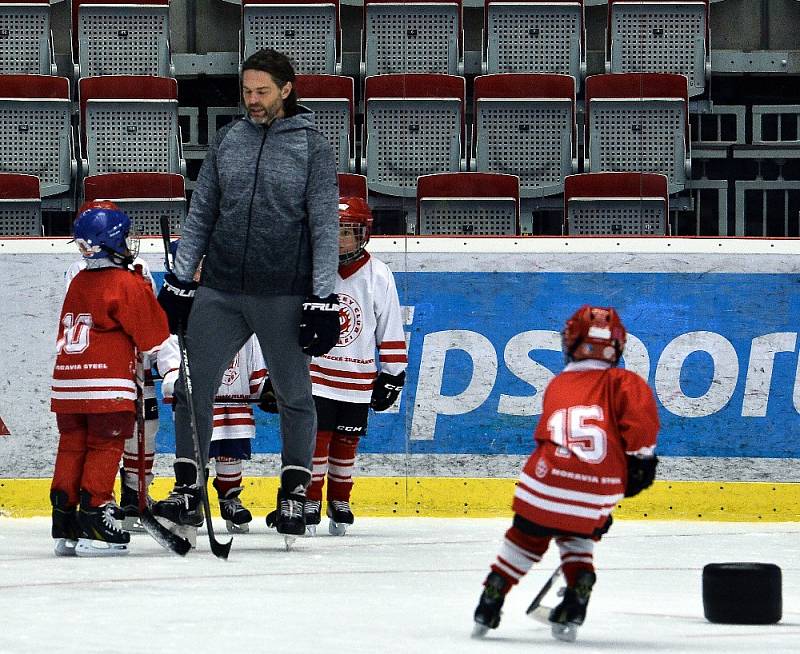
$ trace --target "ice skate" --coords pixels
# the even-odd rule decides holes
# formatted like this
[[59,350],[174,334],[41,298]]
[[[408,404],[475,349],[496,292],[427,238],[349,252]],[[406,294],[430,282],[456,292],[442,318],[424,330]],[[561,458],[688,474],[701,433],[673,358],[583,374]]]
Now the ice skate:
[[472,634],[472,638],[482,638],[491,629],[495,629],[499,626],[502,608],[509,583],[497,572],[491,572],[487,577],[484,588],[474,614],[474,624]]
[[122,476],[120,506],[124,515],[122,519],[122,528],[131,533],[144,533],[145,529],[140,519],[139,510],[138,492],[126,485],[126,476],[123,471]]
[[75,550],[80,533],[76,507],[68,505],[67,492],[55,490],[50,493],[52,508],[52,523],[51,534],[55,542],[54,551],[57,556],[75,556]]
[[306,528],[306,536],[313,537],[316,535],[317,526],[321,523],[321,500],[312,500],[306,499],[304,507],[304,517]]
[[549,618],[553,638],[571,643],[576,640],[578,627],[584,623],[587,607],[596,577],[594,572],[585,570],[578,574],[574,585],[563,589],[563,601],[551,611]]
[[329,534],[335,536],[345,536],[348,527],[354,523],[354,516],[352,512],[348,501],[330,500],[327,506],[327,516],[330,520],[329,525]]
[[303,535],[306,529],[304,515],[305,494],[301,485],[296,489],[301,492],[289,493],[279,488],[277,496],[277,509],[266,516],[267,526],[276,528],[278,532],[284,536],[287,551],[291,548],[297,537]]
[[82,490],[81,495],[81,504],[78,514],[78,522],[82,530],[75,549],[75,554],[80,557],[118,556],[128,554],[128,544],[130,540],[130,534],[122,530],[119,523],[123,515],[121,509],[113,502],[108,502],[98,507],[92,507],[90,495]]
[[252,520],[252,513],[245,507],[244,507],[239,496],[243,488],[241,487],[236,487],[227,491],[224,496],[219,498],[220,513],[225,521],[226,527],[229,533],[234,534],[249,533],[249,524]]

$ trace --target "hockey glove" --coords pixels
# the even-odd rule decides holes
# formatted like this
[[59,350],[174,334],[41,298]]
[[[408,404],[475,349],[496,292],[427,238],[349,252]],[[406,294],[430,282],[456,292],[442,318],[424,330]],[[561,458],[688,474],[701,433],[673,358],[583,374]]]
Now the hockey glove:
[[178,333],[180,327],[186,328],[188,320],[198,283],[193,281],[189,282],[182,282],[172,273],[167,273],[164,278],[163,285],[158,295],[158,301],[168,318],[170,333]]
[[338,296],[334,293],[325,298],[312,295],[303,303],[299,337],[299,343],[304,353],[313,356],[320,356],[327,353],[338,343],[340,331],[339,308]]
[[392,375],[382,372],[378,374],[374,384],[370,405],[376,412],[384,411],[394,404],[401,391],[405,381],[405,370],[397,375]]
[[277,414],[278,410],[277,400],[275,395],[273,386],[270,378],[267,378],[264,385],[260,398],[259,405],[258,405],[261,410],[268,413]]
[[613,518],[610,514],[607,519],[603,525],[594,529],[592,533],[592,540],[600,540],[602,536],[606,534],[610,529],[613,522]]
[[626,455],[627,465],[627,481],[624,493],[625,497],[633,497],[653,484],[658,460],[657,456],[642,458],[630,455]]

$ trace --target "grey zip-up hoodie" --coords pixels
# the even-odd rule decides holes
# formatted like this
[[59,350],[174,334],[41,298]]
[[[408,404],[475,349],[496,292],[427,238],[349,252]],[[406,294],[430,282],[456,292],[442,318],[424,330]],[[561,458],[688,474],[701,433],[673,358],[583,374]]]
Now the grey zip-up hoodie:
[[302,106],[294,116],[276,119],[268,128],[246,118],[238,119],[218,132],[201,168],[173,269],[179,280],[189,282],[204,254],[201,284],[218,290],[260,295],[315,295],[325,297],[333,293],[338,264],[338,185],[334,152],[328,142],[315,126],[312,113]]

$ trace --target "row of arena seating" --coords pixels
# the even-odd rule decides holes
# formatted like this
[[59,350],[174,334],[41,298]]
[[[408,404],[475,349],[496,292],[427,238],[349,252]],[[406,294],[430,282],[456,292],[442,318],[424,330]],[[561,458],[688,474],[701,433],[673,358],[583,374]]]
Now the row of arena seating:
[[[474,117],[468,148],[465,118],[465,79],[460,76],[415,74],[370,76],[365,82],[365,115],[360,168],[372,192],[414,198],[417,176],[442,172],[475,171],[517,174],[523,198],[562,193],[564,176],[578,172],[574,79],[561,75],[508,74],[480,76],[475,80]],[[680,74],[632,73],[591,76],[586,80],[585,172],[624,171],[661,173],[667,176],[671,193],[681,190],[689,176],[690,162],[687,81]],[[79,141],[80,177],[115,172],[161,172],[185,174],[178,115],[177,81],[173,78],[142,76],[97,76],[79,80]],[[0,77],[0,118],[0,170],[39,175],[43,196],[67,192],[77,175],[68,79],[53,76],[13,75]],[[356,172],[353,79],[340,76],[299,76],[297,83],[299,100],[315,111],[319,126],[336,150],[339,172]]]
[[[709,0],[648,1],[632,0],[609,0],[606,34],[606,73],[651,72],[680,74],[687,77],[689,96],[704,94],[710,72]],[[572,75],[580,91],[586,68],[584,0],[485,0],[483,32],[483,73],[548,73]],[[361,67],[362,76],[405,73],[463,74],[464,29],[461,0],[416,0],[408,3],[389,0],[364,0]],[[120,74],[172,76],[170,53],[169,0],[72,0],[72,43],[75,77]],[[242,0],[240,42],[240,53],[244,57],[266,46],[292,55],[298,74],[341,74],[342,41],[339,0]],[[0,74],[55,74],[49,0],[0,0],[0,22],[14,47],[0,47]]]
[[[518,177],[504,174],[465,172],[420,176],[416,188],[417,218],[416,233],[423,235],[515,236],[520,234],[520,186]],[[658,174],[626,173],[591,173],[567,176],[565,181],[563,233],[571,235],[626,234],[665,235],[668,231],[668,194],[666,177]],[[158,235],[161,216],[169,216],[172,233],[179,235],[186,210],[182,175],[164,173],[112,173],[86,177],[83,182],[85,200],[111,199],[130,215],[138,235]],[[0,235],[41,235],[42,221],[38,177],[0,172]],[[339,173],[340,194],[344,197],[357,196],[368,199],[367,180],[362,175]]]

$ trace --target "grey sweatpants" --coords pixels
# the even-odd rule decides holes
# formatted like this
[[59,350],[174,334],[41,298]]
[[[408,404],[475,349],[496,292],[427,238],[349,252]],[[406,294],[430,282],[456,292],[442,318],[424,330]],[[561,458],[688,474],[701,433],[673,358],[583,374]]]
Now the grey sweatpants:
[[[279,409],[282,446],[282,467],[296,467],[306,469],[310,477],[317,425],[309,371],[310,357],[303,353],[298,341],[303,296],[257,296],[225,292],[201,286],[196,293],[186,335],[186,345],[202,463],[207,463],[212,430],[213,403],[223,375],[236,354],[254,332],[258,338],[274,388]],[[176,459],[195,459],[190,416],[182,373],[175,386]]]

